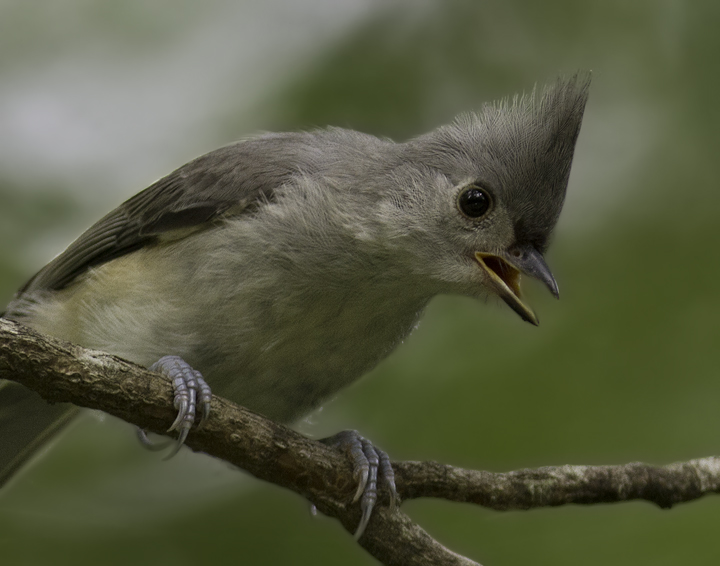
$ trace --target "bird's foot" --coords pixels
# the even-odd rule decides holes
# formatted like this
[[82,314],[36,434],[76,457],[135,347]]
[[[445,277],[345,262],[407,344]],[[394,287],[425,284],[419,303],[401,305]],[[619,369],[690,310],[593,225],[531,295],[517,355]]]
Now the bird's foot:
[[[189,432],[194,424],[198,407],[201,413],[198,429],[210,414],[210,406],[212,394],[210,388],[199,371],[195,370],[179,356],[164,356],[148,368],[152,371],[156,371],[172,379],[174,394],[174,406],[178,411],[177,417],[168,430],[168,432],[178,430],[178,437],[174,447],[167,458],[174,456],[183,445]],[[165,443],[156,444],[150,441],[144,431],[139,430],[138,435],[143,445],[154,450],[160,450],[166,447]]]
[[325,444],[338,448],[346,452],[353,464],[353,477],[358,481],[358,487],[352,502],[360,501],[362,516],[354,535],[356,541],[361,537],[369,521],[378,497],[377,488],[378,475],[386,485],[390,493],[390,502],[392,509],[396,506],[398,498],[395,483],[395,477],[388,455],[354,430],[347,430],[325,439],[320,440]]

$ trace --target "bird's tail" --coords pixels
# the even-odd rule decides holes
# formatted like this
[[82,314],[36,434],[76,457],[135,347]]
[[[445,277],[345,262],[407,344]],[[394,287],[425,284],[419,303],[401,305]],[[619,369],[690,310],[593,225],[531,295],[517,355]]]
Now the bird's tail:
[[36,393],[14,382],[0,380],[0,487],[6,483],[41,447],[68,424],[79,411],[73,404],[48,404]]

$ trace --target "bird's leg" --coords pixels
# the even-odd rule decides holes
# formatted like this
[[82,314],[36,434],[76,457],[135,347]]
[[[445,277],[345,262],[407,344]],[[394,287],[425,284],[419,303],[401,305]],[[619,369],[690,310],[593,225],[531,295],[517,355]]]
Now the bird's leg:
[[[207,419],[210,413],[210,406],[212,394],[210,388],[199,371],[195,370],[179,356],[164,356],[148,368],[152,371],[156,371],[172,379],[174,394],[174,406],[178,411],[177,417],[168,430],[168,432],[178,430],[178,438],[174,448],[166,458],[174,456],[182,446],[195,421],[197,408],[201,411],[199,426]],[[166,448],[165,444],[154,444],[147,438],[145,431],[139,430],[138,435],[144,446],[153,449],[159,449]]]
[[328,438],[319,441],[325,444],[339,448],[346,452],[353,464],[353,475],[359,484],[352,503],[360,501],[362,516],[354,535],[356,540],[361,537],[369,521],[377,499],[377,486],[378,474],[390,491],[391,507],[395,507],[398,498],[395,483],[395,477],[388,455],[354,430],[346,430]]

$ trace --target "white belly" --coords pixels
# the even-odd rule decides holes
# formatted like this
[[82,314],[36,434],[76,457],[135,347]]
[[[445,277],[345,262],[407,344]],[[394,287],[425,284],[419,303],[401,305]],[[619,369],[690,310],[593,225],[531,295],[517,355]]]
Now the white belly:
[[214,392],[279,421],[290,422],[318,406],[323,400],[361,376],[383,358],[412,330],[427,300],[386,286],[359,282],[304,284],[302,276],[293,277],[285,270],[262,265],[262,276],[252,275],[252,263],[230,271],[212,270],[218,258],[207,258],[207,265],[179,261],[178,257],[197,257],[168,252],[177,246],[142,249],[97,267],[75,284],[26,309],[25,322],[39,330],[89,347],[100,349],[148,367],[163,355],[179,355],[202,373]]

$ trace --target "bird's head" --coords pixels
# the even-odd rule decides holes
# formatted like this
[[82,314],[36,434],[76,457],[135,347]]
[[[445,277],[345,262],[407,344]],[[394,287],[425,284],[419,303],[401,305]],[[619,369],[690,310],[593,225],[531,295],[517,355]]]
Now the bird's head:
[[497,295],[526,321],[537,324],[535,313],[522,299],[520,280],[525,275],[542,281],[554,296],[558,297],[558,286],[543,257],[562,208],[576,142],[588,94],[589,77],[574,77],[557,83],[542,92],[484,107],[479,113],[462,116],[453,123],[405,144],[404,162],[412,164],[395,172],[397,186],[403,187],[395,196],[394,207],[404,217],[402,238],[415,258],[413,265],[439,293],[459,293],[472,296]]

